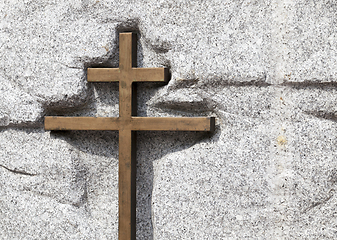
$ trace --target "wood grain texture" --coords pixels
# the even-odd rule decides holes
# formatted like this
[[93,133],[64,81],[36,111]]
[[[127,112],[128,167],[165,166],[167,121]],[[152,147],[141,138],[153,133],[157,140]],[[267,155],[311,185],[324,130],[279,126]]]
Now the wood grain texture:
[[119,82],[119,117],[45,117],[45,130],[115,130],[119,131],[119,233],[119,240],[136,240],[136,135],[136,131],[214,131],[215,122],[215,118],[211,117],[187,118],[180,118],[164,117],[160,118],[150,117],[136,117],[136,86],[135,82],[166,82],[169,76],[168,69],[164,68],[158,68],[140,69],[136,68],[136,35],[132,33],[120,33],[119,41],[119,68],[87,68],[87,78],[89,82]]
[[120,81],[120,69],[118,68],[88,68],[87,71],[87,81],[90,82],[116,82]]
[[135,131],[212,131],[212,123],[215,118],[205,117],[191,118],[157,117],[159,118],[151,117],[144,117],[118,118],[100,117],[101,118],[93,117],[45,117],[45,130],[122,130],[127,129]]
[[136,138],[135,132],[128,130],[120,130],[119,133],[119,239],[124,240],[136,239],[136,156],[135,154],[136,148],[135,144]]
[[132,81],[135,82],[167,82],[168,80],[169,73],[167,68],[133,68],[132,71]]
[[[167,68],[147,68],[149,69],[141,68],[133,68],[129,73],[132,82],[167,82],[168,80],[169,73]],[[87,68],[87,78],[88,82],[119,82],[121,78],[121,71],[124,71],[119,68]]]
[[131,121],[131,129],[137,131],[211,131],[211,126],[212,118],[205,117],[193,118],[181,117],[183,118],[165,117],[157,117],[159,118],[151,117],[133,117]]
[[45,130],[118,130],[119,128],[119,119],[117,118],[109,118],[105,117],[100,118],[92,117],[45,117],[45,119],[44,126]]
[[119,36],[119,67],[121,70],[130,71],[130,70],[132,67],[132,55],[133,57],[132,48],[133,33],[121,33]]

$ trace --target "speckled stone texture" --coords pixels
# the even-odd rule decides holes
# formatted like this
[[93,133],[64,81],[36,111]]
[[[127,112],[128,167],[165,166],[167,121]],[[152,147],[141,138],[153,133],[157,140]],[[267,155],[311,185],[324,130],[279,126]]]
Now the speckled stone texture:
[[218,0],[113,1],[83,0],[57,1],[37,0],[33,1],[3,0],[0,4],[0,239],[117,239],[118,221],[118,133],[111,131],[86,131],[52,132],[43,130],[43,117],[47,115],[74,116],[118,116],[118,83],[86,83],[86,71],[87,67],[118,67],[118,33],[130,30],[138,34],[138,67],[168,67],[173,75],[166,86],[156,84],[138,83],[138,116],[216,116],[216,129],[215,133],[175,132],[137,132],[137,239],[162,240],[193,239],[337,239],[337,131],[337,39],[336,16],[337,4],[326,0],[308,1],[300,0],[240,1]]

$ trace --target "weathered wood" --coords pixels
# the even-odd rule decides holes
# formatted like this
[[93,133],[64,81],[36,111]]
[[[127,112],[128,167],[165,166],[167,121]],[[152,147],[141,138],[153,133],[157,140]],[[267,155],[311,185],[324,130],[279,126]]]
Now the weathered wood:
[[136,138],[135,133],[128,129],[124,129],[119,131],[119,239],[124,240],[136,239],[136,173],[136,157],[135,153],[136,149],[135,142]]
[[[136,36],[135,34],[131,33],[123,33],[119,35],[119,67],[121,70],[130,71],[134,62],[132,61],[136,54],[133,50],[133,44],[136,44],[135,40],[136,40],[134,36]],[[123,79],[123,81],[130,81],[130,79]]]
[[45,130],[119,130],[120,121],[119,118],[99,117],[101,118],[91,117],[45,117],[44,126]]
[[132,71],[132,81],[135,82],[167,82],[168,80],[169,73],[167,68],[146,68],[148,69],[142,68],[133,68]]
[[87,71],[87,81],[90,82],[116,82],[120,81],[120,69],[118,68],[88,68]]
[[136,117],[136,93],[135,82],[166,82],[168,79],[168,69],[164,68],[160,68],[140,69],[136,68],[136,35],[131,33],[121,33],[119,39],[119,50],[120,54],[119,59],[119,68],[87,68],[87,78],[89,82],[119,82],[119,117],[106,117],[102,118],[90,117],[45,117],[45,130],[119,130],[119,240],[136,240],[136,138],[135,131],[214,131],[215,118],[202,117],[198,118],[177,118],[165,117],[161,118],[147,117]]
[[178,118],[170,117],[135,117],[127,118],[103,117],[98,118],[96,117],[45,117],[45,130],[112,130],[129,129],[135,131],[214,131],[212,129],[214,118],[206,117],[189,118],[187,117]]
[[[132,68],[131,72],[130,73],[132,82],[167,82],[168,80],[168,69],[166,68],[150,68],[146,69],[138,68]],[[116,82],[120,81],[121,71],[119,68],[88,68],[87,71],[87,78],[88,82]]]
[[214,120],[214,118],[204,117],[192,118],[184,117],[180,118],[168,117],[157,117],[159,118],[151,117],[133,117],[131,120],[131,129],[137,131],[212,131],[212,123]]

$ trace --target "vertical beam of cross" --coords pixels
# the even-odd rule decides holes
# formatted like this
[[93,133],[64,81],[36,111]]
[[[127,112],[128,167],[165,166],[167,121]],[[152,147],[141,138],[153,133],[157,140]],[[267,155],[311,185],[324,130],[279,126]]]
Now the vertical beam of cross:
[[214,117],[205,117],[191,118],[185,117],[181,118],[163,117],[165,118],[143,117],[136,117],[136,93],[135,82],[166,82],[168,79],[168,70],[165,68],[136,68],[136,35],[131,33],[121,33],[119,37],[119,68],[87,68],[87,78],[89,82],[119,82],[119,117],[102,117],[98,118],[94,117],[45,117],[45,130],[115,130],[119,131],[119,233],[119,240],[136,240],[136,136],[135,131],[214,131],[215,121]]
[[[125,124],[125,127],[119,129],[119,239],[136,239],[136,187],[135,189],[136,183],[136,137],[135,133],[131,130],[130,125]],[[122,121],[129,122],[136,109],[132,102],[136,100],[136,96],[132,96],[134,92],[132,90],[133,86],[132,81],[132,60],[136,58],[136,51],[132,51],[132,41],[134,37],[130,34],[121,34],[119,44],[119,66],[121,77],[119,84],[119,117]]]

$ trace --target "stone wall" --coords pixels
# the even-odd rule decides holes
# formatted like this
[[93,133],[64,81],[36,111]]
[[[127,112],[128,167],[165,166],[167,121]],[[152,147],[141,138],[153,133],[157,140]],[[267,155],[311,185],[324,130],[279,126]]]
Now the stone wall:
[[139,132],[137,148],[137,239],[337,239],[336,203],[337,163],[336,113],[337,109],[337,4],[327,0],[262,1],[196,0],[119,1],[95,0],[70,1],[24,0],[5,0],[0,3],[0,239],[117,239],[118,221],[118,133],[113,131],[86,131],[52,132],[43,130],[43,117],[47,115],[78,116],[118,116],[118,83],[86,83],[86,71],[87,67],[118,67],[118,32],[131,31],[138,33],[138,67],[168,67],[173,75],[167,85],[138,83],[138,116],[216,116],[216,131],[212,133],[178,132]]

